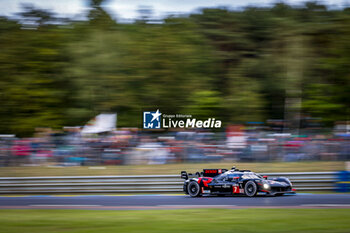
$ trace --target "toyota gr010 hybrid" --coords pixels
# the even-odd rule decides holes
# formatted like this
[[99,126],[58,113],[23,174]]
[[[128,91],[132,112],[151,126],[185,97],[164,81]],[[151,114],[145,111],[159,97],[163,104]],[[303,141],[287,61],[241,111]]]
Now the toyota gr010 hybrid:
[[224,169],[204,169],[201,173],[197,172],[194,176],[184,171],[181,172],[181,178],[185,179],[183,188],[184,192],[192,197],[197,197],[206,194],[222,196],[229,195],[244,195],[252,197],[262,193],[264,194],[278,196],[288,193],[294,193],[295,189],[292,188],[292,184],[288,178],[282,177],[274,178],[270,179],[266,176],[262,176],[248,170],[239,170],[234,167],[230,170]]

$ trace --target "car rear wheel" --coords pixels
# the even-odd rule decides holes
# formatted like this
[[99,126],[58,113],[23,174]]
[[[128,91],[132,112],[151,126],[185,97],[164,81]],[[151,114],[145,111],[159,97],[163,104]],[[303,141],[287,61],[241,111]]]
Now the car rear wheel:
[[195,181],[191,181],[188,186],[188,192],[191,197],[196,197],[200,196],[200,190],[201,192],[199,184]]
[[250,197],[252,197],[256,195],[257,191],[257,184],[256,186],[255,182],[251,181],[248,181],[245,186],[244,191],[245,189],[245,194]]

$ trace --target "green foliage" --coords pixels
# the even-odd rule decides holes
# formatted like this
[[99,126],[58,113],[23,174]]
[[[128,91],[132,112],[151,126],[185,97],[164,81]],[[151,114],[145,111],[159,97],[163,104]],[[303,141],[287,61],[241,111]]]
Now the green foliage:
[[348,220],[350,213],[348,209],[325,208],[303,209],[294,208],[266,209],[261,208],[249,209],[225,209],[221,208],[213,209],[171,209],[171,207],[166,207],[169,209],[157,210],[122,210],[124,211],[100,210],[45,209],[25,210],[0,210],[0,223],[2,232],[11,233],[19,232],[38,233],[44,232],[95,233],[103,232],[120,233],[136,233],[140,232],[151,233],[161,233],[166,232],[173,233],[190,231],[194,233],[205,233],[220,232],[224,233],[237,232],[285,233],[290,232],[294,233],[297,232],[323,233],[330,232],[334,233],[349,232],[350,225]]
[[194,116],[200,119],[204,119],[210,117],[220,117],[220,115],[216,115],[223,109],[222,102],[223,104],[223,99],[220,97],[218,92],[208,90],[204,90],[202,91],[198,91],[193,93],[189,98],[193,101],[192,102],[185,110],[185,112]]
[[223,120],[224,125],[234,122],[259,121],[274,118],[294,118],[299,114],[322,118],[327,125],[338,120],[348,120],[350,105],[349,97],[350,87],[348,68],[350,61],[350,17],[347,10],[330,10],[316,3],[307,3],[304,7],[294,8],[280,2],[270,8],[249,7],[241,11],[231,11],[227,9],[204,9],[200,12],[189,16],[166,18],[163,24],[149,24],[145,18],[132,24],[118,24],[101,6],[101,0],[90,1],[91,8],[87,21],[71,21],[54,17],[52,13],[28,5],[22,10],[20,22],[0,17],[0,133],[14,133],[20,136],[31,135],[35,127],[46,127],[59,128],[66,125],[82,125],[92,117],[102,112],[118,112],[118,126],[140,127],[141,111],[159,109],[167,113],[186,113],[198,118],[216,117]]

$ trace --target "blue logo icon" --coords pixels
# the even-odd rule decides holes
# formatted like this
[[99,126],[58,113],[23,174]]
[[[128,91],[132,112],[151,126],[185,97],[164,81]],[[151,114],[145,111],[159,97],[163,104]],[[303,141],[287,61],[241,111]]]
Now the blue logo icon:
[[161,114],[163,114],[159,112],[159,108],[156,112],[143,112],[143,128],[146,129],[160,129],[161,127]]

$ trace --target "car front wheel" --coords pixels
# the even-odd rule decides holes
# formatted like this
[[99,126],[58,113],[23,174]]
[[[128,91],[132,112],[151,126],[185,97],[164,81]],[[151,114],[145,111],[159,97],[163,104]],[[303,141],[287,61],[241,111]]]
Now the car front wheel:
[[248,181],[245,186],[244,191],[245,189],[245,194],[250,197],[252,197],[256,195],[257,191],[257,184],[256,186],[255,182],[251,181]]

